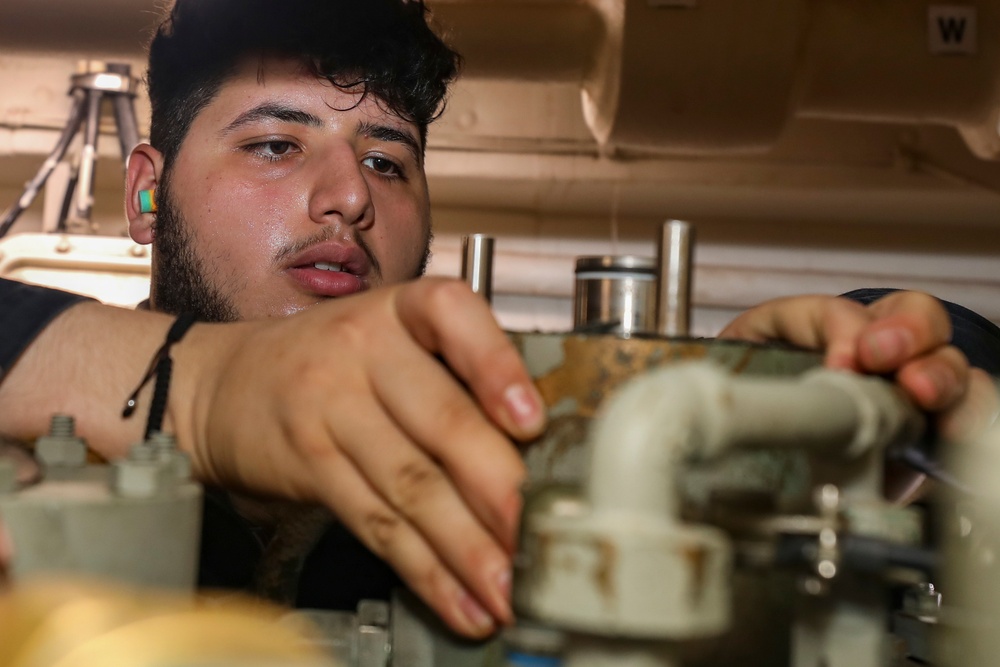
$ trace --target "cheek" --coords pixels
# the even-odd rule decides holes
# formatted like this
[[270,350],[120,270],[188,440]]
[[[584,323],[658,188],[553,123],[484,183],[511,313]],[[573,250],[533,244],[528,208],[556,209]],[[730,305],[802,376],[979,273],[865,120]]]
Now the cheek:
[[[398,280],[410,277],[423,256],[429,225],[429,215],[425,207],[413,202],[388,207],[377,212],[382,223],[373,229],[375,241],[369,243],[374,246],[381,262],[386,280]],[[389,214],[383,215],[384,210]]]
[[287,214],[289,203],[283,198],[281,188],[269,186],[251,185],[242,180],[229,179],[221,176],[207,176],[197,183],[190,183],[189,197],[180,197],[181,214],[196,231],[199,244],[219,267],[232,263],[227,272],[236,275],[254,271],[254,267],[269,267],[275,254],[288,243],[290,233],[280,222]]

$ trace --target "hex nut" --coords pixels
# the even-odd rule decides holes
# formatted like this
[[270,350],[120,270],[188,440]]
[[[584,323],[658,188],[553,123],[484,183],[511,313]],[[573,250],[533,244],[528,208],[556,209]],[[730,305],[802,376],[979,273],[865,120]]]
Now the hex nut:
[[83,440],[75,437],[55,436],[41,436],[36,442],[35,449],[37,459],[47,468],[54,467],[83,467],[86,462],[86,446]]
[[112,490],[117,494],[124,497],[137,498],[148,498],[163,495],[173,487],[173,477],[172,470],[158,461],[137,461],[125,459],[113,462]]

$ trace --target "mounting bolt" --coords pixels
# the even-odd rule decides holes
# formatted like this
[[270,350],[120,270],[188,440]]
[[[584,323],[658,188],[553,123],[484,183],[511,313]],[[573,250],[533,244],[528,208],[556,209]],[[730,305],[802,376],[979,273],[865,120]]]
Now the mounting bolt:
[[64,467],[74,468],[83,467],[86,462],[86,446],[85,441],[75,435],[75,423],[73,417],[61,414],[57,414],[52,417],[49,434],[41,437],[36,441],[35,448],[36,457],[45,468]]
[[154,449],[156,459],[169,465],[174,472],[176,479],[180,481],[188,481],[191,477],[191,464],[189,455],[185,452],[180,450],[177,446],[175,437],[171,434],[158,431],[153,431],[145,443]]
[[163,495],[173,488],[175,480],[172,466],[158,459],[154,448],[147,443],[138,443],[131,447],[127,457],[113,463],[112,490],[120,496],[134,498],[147,498]]

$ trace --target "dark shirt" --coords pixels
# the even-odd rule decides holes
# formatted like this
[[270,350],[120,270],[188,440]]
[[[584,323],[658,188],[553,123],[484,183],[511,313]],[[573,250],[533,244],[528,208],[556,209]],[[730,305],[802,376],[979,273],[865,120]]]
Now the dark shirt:
[[51,321],[68,307],[88,299],[81,296],[59,291],[29,285],[19,282],[0,278],[0,376],[11,368],[24,350]]

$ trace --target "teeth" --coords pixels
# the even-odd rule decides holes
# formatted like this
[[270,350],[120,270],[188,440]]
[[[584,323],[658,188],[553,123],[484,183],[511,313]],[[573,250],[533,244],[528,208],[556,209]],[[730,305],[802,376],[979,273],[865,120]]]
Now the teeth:
[[342,264],[338,263],[322,262],[316,262],[313,266],[317,269],[329,271],[342,271]]

